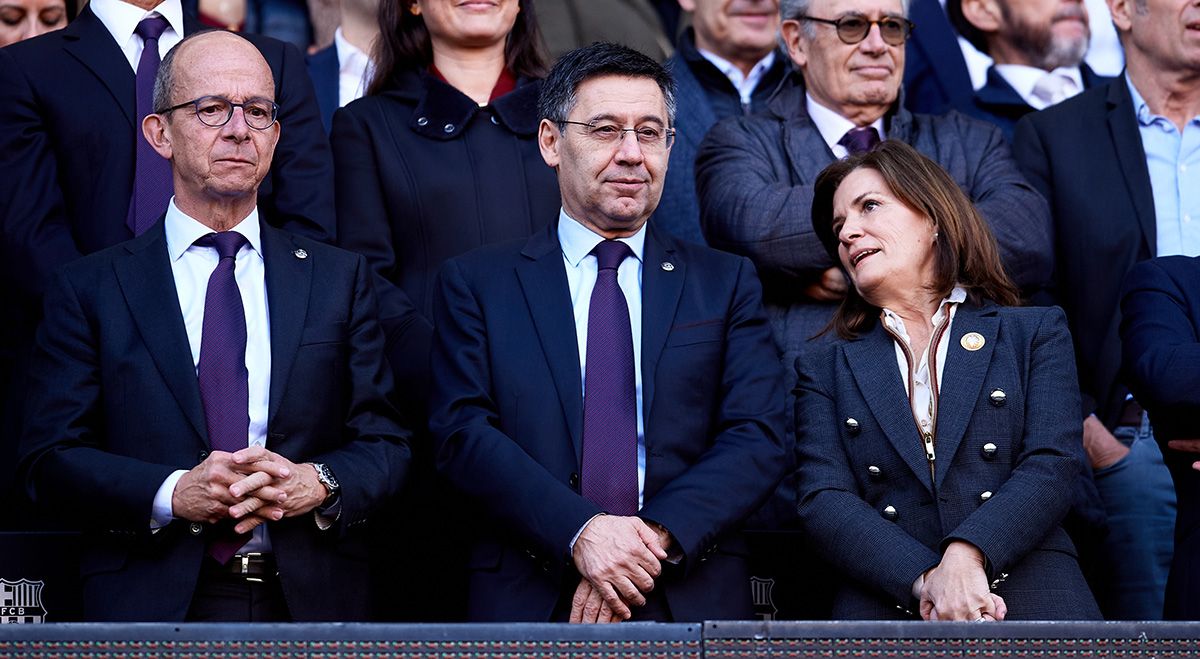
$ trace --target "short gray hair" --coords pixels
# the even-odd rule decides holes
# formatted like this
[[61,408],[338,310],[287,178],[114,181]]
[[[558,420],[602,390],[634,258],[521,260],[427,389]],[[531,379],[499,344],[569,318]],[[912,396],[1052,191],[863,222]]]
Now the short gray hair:
[[[801,16],[808,15],[811,5],[811,0],[780,0],[780,15],[782,21],[798,19]],[[810,39],[815,38],[815,27],[811,21],[800,21],[803,30],[806,37]],[[910,4],[910,0],[900,0],[902,14],[908,18]],[[831,18],[829,17],[819,17],[822,18]]]

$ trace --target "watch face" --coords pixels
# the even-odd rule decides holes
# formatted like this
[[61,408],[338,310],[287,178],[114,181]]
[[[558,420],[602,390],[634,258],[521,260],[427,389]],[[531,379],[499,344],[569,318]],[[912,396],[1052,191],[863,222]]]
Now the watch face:
[[334,490],[339,489],[339,483],[325,464],[320,464],[318,467],[318,472],[321,480],[329,489]]

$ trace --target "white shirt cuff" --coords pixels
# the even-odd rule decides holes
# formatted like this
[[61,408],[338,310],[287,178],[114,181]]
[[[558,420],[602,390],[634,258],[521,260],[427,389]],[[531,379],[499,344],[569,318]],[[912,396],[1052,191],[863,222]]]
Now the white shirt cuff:
[[575,545],[583,531],[591,521],[598,517],[608,513],[600,512],[588,519],[578,530],[570,542],[568,548],[568,556],[573,558],[573,550]]
[[187,470],[177,470],[167,477],[157,490],[153,501],[150,527],[152,531],[157,530],[167,525],[174,519],[172,499],[175,488],[180,478],[185,474]]

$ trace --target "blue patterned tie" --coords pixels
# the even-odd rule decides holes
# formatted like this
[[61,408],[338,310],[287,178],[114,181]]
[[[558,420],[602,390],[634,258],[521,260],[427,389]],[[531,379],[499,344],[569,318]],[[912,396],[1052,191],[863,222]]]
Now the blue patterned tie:
[[858,127],[850,130],[839,140],[838,144],[844,146],[851,155],[862,153],[869,151],[880,143],[880,138],[878,133],[874,127],[870,126]]
[[170,24],[160,16],[153,16],[141,20],[134,32],[142,38],[144,45],[136,73],[135,176],[127,219],[127,226],[135,236],[143,234],[165,211],[173,191],[173,184],[170,163],[156,152],[147,142],[142,131],[142,122],[147,115],[153,112],[152,101],[153,83],[160,65],[159,48],[159,37]]
[[624,242],[606,240],[592,250],[598,261],[598,275],[590,300],[585,368],[584,422],[581,479],[583,496],[610,514],[632,515],[637,512],[638,495],[637,478],[637,428],[635,378],[631,324],[627,303],[617,280],[618,267],[625,258],[633,254]]
[[[207,235],[197,240],[195,245],[216,248],[220,259],[208,282],[204,310],[198,372],[200,390],[211,450],[233,453],[248,446],[249,419],[248,410],[248,371],[246,365],[247,332],[244,309],[234,273],[236,254],[248,240],[237,232],[228,231]],[[229,525],[223,525],[208,547],[208,554],[223,565],[251,538],[250,534],[236,534]]]

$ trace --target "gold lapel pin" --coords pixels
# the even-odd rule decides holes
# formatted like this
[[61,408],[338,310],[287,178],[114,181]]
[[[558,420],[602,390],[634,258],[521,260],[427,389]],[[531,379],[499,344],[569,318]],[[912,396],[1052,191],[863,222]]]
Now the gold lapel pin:
[[969,351],[976,351],[980,349],[984,346],[986,341],[981,334],[975,332],[971,332],[964,335],[960,341],[962,347]]
[[673,271],[675,268],[674,264],[670,262],[662,262],[661,265],[662,270],[669,272]]
[[297,249],[293,251],[294,256],[299,259],[307,259],[308,255],[307,251],[301,248],[302,249]]

